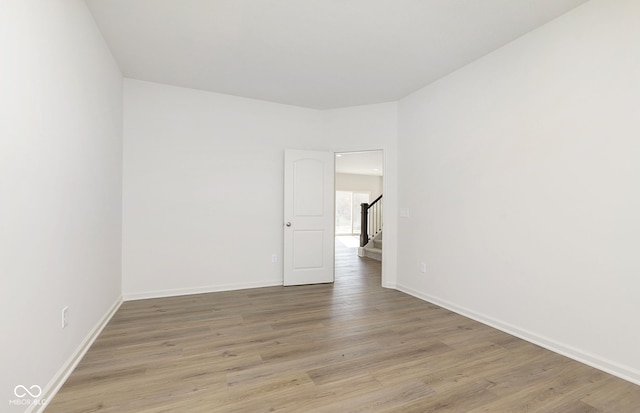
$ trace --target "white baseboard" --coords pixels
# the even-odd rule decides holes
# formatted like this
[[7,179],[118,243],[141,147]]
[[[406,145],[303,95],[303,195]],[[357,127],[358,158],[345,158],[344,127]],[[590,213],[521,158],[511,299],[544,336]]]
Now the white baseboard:
[[282,286],[282,280],[277,281],[272,281],[248,283],[218,285],[176,289],[159,290],[137,293],[124,293],[123,296],[124,301],[168,297],[186,295],[207,293],[257,288],[277,286]]
[[42,396],[41,400],[45,400],[42,405],[35,404],[26,410],[27,413],[43,412],[49,403],[57,393],[68,378],[107,324],[119,308],[123,301],[122,297],[119,297],[84,339],[43,390]]
[[601,357],[558,342],[554,340],[517,327],[508,323],[503,322],[442,299],[422,293],[397,283],[396,289],[418,298],[429,302],[469,318],[507,333],[577,361],[608,373],[635,384],[640,385],[640,371],[624,366]]

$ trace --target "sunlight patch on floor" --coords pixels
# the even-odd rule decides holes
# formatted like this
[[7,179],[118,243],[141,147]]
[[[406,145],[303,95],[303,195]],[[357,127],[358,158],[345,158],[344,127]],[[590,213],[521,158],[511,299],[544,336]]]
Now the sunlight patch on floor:
[[354,248],[359,247],[359,237],[355,236],[338,236],[335,238],[345,246],[345,247],[350,248]]

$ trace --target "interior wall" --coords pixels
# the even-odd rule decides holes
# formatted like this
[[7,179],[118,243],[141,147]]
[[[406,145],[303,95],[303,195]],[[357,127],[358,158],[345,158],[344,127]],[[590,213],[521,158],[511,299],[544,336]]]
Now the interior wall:
[[336,173],[335,180],[335,191],[341,191],[364,192],[370,194],[370,201],[375,200],[383,191],[383,178],[380,176],[340,173]]
[[[125,83],[125,115],[123,237],[123,289],[125,297],[131,298],[276,285],[282,284],[283,162],[285,148],[319,149],[321,117],[319,111],[207,92],[127,79]],[[278,263],[272,263],[272,254],[278,255]]]
[[[593,0],[510,44],[402,100],[399,105],[399,204],[410,216],[400,219],[398,285],[402,290],[435,302],[636,382],[640,384],[640,330],[635,327],[640,305],[635,293],[640,290],[640,236],[640,193],[637,189],[640,176],[640,47],[640,2],[630,0]],[[427,274],[420,273],[420,262],[427,263]]]
[[[0,119],[0,285],[1,365],[0,385],[3,406],[13,412],[24,411],[29,405],[7,405],[9,400],[16,399],[14,389],[17,385],[40,386],[46,395],[69,361],[98,324],[119,302],[121,287],[121,214],[122,76],[82,0],[10,0],[2,2],[0,17]],[[68,325],[64,330],[61,326],[62,306],[68,306]]]
[[[352,110],[359,115],[356,124],[347,122],[351,132],[346,140],[341,134],[347,126],[337,121],[329,131],[325,129],[324,113],[320,111],[189,89],[127,79],[125,83],[123,225],[123,293],[126,299],[131,299],[282,284],[283,214],[283,176],[284,148],[338,152],[346,146],[384,146],[384,139],[395,139],[395,105],[362,107]],[[368,125],[375,116],[393,123],[393,136],[384,136],[379,132],[372,137],[362,133],[363,123]],[[272,254],[279,258],[272,264]]]

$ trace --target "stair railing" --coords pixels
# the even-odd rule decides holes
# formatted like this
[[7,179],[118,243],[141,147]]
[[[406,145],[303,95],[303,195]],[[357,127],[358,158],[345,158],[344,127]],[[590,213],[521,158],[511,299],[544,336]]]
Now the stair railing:
[[382,194],[370,204],[366,203],[361,203],[361,224],[360,243],[360,247],[364,247],[369,241],[371,239],[382,230],[382,208],[383,204],[382,199]]

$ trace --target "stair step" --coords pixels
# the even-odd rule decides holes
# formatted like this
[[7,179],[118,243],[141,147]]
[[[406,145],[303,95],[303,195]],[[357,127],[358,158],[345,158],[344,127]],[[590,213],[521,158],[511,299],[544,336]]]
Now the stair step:
[[381,261],[382,259],[382,249],[374,247],[366,246],[364,249],[364,256],[375,260]]
[[373,242],[373,246],[376,248],[382,248],[382,239],[374,239]]

